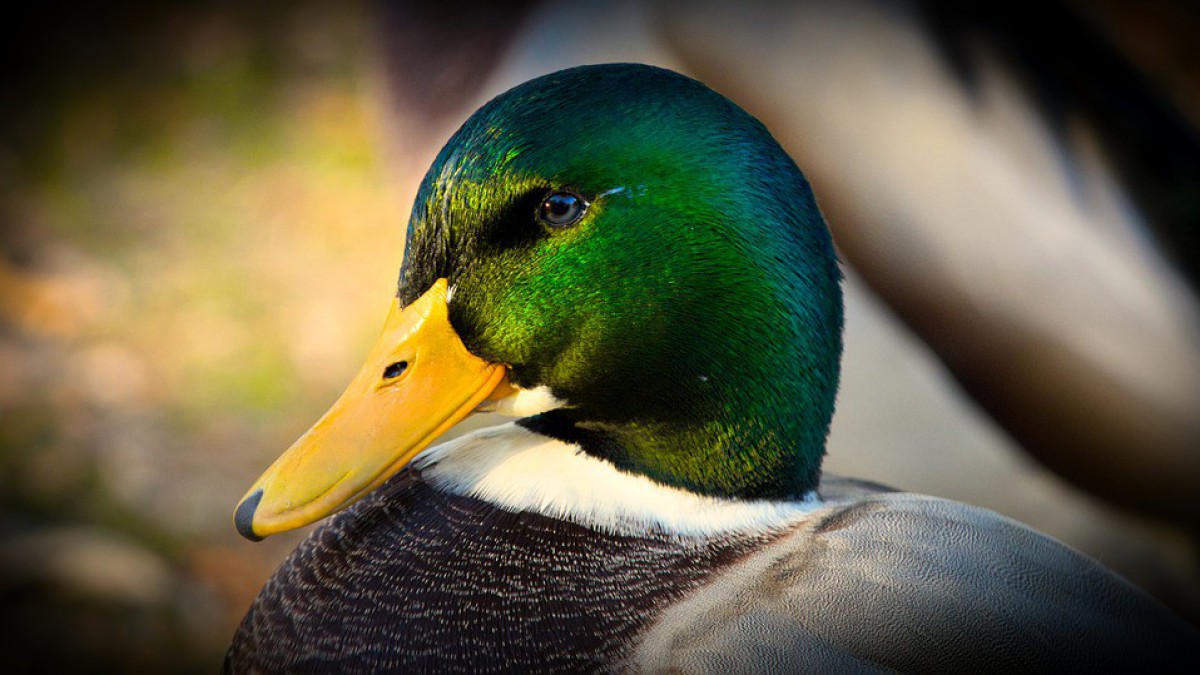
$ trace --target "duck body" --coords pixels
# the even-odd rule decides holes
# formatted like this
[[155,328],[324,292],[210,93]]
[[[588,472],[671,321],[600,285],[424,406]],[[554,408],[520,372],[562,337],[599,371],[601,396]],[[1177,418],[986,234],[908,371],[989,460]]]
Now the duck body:
[[[720,515],[738,504],[695,502],[696,519],[669,520],[676,494],[635,479],[617,481],[625,495],[642,491],[665,504],[659,519],[627,510],[612,517],[583,512],[565,517],[535,482],[508,487],[546,501],[534,510],[514,510],[517,493],[489,493],[487,475],[523,452],[509,441],[578,457],[579,448],[509,425],[462,438],[454,444],[499,447],[501,456],[472,471],[421,459],[312,534],[274,574],[243,621],[227,656],[226,672],[662,672],[823,672],[831,669],[954,672],[1188,670],[1187,650],[1200,654],[1200,640],[1168,611],[1088,557],[1013,521],[976,507],[827,475],[819,498],[765,515]],[[589,479],[586,473],[567,471],[566,481]]]
[[[820,475],[820,466],[837,388],[842,326],[840,275],[830,236],[805,178],[760,123],[704,85],[666,70],[631,64],[577,67],[530,81],[487,103],[449,141],[425,177],[411,217],[398,292],[380,339],[342,398],[253,485],[235,511],[235,525],[250,540],[295,528],[352,505],[303,543],[266,585],[235,636],[225,665],[230,672],[587,671],[779,672],[839,669],[967,670],[1182,669],[1200,653],[1200,636],[1161,606],[1095,562],[1042,535],[982,509]],[[519,420],[432,446],[452,425],[478,409],[497,410]]]

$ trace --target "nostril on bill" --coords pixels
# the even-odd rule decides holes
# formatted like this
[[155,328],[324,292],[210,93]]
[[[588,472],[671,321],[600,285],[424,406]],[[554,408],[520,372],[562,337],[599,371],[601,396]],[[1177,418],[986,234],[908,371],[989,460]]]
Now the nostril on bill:
[[384,380],[393,379],[404,373],[408,366],[408,361],[399,361],[387,366],[383,373]]

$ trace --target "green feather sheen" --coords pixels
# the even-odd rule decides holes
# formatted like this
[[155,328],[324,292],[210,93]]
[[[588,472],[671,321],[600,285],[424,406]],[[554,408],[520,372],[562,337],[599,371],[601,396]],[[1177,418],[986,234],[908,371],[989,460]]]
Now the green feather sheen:
[[[646,65],[616,64],[576,68],[532,80],[488,102],[449,140],[425,178],[414,206],[399,296],[408,303],[442,276],[457,287],[450,313],[453,325],[473,354],[510,365],[514,381],[524,386],[548,386],[572,407],[564,416],[584,435],[605,439],[585,448],[630,471],[704,494],[746,498],[792,498],[815,487],[836,394],[843,322],[839,271],[832,243],[806,180],[762,125],[731,102],[692,79]],[[549,190],[575,190],[593,202],[582,220],[571,228],[551,229],[535,220],[536,206]]]

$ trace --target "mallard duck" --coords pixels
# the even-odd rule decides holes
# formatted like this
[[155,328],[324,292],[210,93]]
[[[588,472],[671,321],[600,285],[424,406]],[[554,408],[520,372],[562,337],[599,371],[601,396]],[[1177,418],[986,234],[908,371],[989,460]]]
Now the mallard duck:
[[[832,669],[1003,670],[1182,668],[1200,652],[1200,636],[1166,609],[1095,561],[1029,528],[980,508],[820,474],[838,384],[842,323],[841,279],[833,244],[805,177],[759,122],[705,85],[667,70],[630,64],[579,67],[537,78],[500,95],[477,111],[442,149],[421,185],[410,221],[398,292],[379,341],[341,399],[252,486],[235,511],[235,525],[250,540],[290,530],[348,507],[309,536],[268,581],[234,637],[225,666],[230,671],[586,670],[783,671]],[[481,408],[519,419],[432,445],[452,426]]]
[[[382,54],[388,75],[390,133],[406,145],[395,171],[422,175],[446,138],[481,102],[535,76],[586,63],[639,61],[678,71],[709,83],[762,121],[809,178],[839,247],[846,318],[838,403],[823,469],[982,506],[1014,518],[1091,555],[1200,626],[1200,511],[1193,504],[1200,482],[1200,336],[1200,304],[1165,259],[1188,260],[1187,246],[1159,248],[1156,232],[1194,230],[1192,190],[1200,178],[1196,139],[1163,91],[1139,87],[1135,65],[1121,58],[1109,31],[1098,33],[1091,4],[859,0],[825,3],[542,0],[528,13],[511,6],[474,5],[447,22],[444,7],[379,2]],[[1180,24],[1164,15],[1136,32]]]

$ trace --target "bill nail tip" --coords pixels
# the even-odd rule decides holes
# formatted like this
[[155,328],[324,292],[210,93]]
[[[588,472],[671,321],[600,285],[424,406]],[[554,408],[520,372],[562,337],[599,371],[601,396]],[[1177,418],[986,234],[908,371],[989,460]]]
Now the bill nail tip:
[[255,533],[253,526],[253,520],[259,504],[263,496],[263,489],[260,488],[244,500],[239,505],[236,510],[234,519],[235,525],[238,531],[242,536],[251,541],[262,541],[263,537]]

